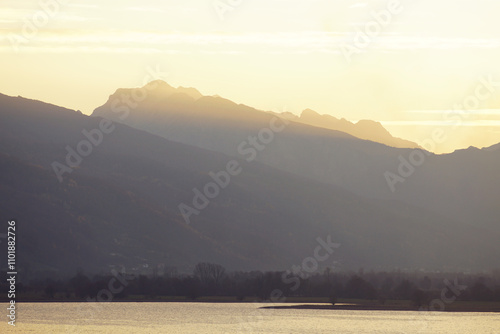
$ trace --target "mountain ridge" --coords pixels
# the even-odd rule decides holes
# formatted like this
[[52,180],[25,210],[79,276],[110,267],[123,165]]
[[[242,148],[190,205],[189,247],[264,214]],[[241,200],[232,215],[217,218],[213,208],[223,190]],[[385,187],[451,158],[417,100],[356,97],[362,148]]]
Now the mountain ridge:
[[305,109],[299,116],[289,113],[277,113],[288,119],[310,125],[344,132],[361,139],[373,141],[393,147],[398,148],[421,148],[419,145],[413,142],[399,138],[393,137],[388,130],[384,128],[380,122],[369,120],[361,120],[356,123],[351,122],[345,119],[346,118],[339,119],[331,115],[325,114],[322,115],[311,109]]
[[[342,132],[364,140],[369,140],[389,146],[399,148],[420,148],[419,145],[410,141],[394,137],[378,122],[370,120],[363,120],[359,121],[355,124],[344,119],[338,119],[330,115],[322,115],[310,109],[305,109],[302,113],[300,117],[290,113],[281,113],[269,112],[285,118],[294,121],[313,126]],[[243,104],[238,104],[230,100],[217,96],[203,96],[197,89],[190,87],[186,88],[181,86],[176,88],[161,80],[155,80],[138,89],[147,92],[155,98],[156,103],[160,103],[176,94],[184,93],[189,96],[195,101],[204,102],[212,102],[217,101],[222,104],[251,108]],[[116,99],[116,95],[126,93],[130,94],[139,88],[120,88],[115,93],[110,96],[104,106],[108,105],[112,99]],[[100,115],[100,108],[96,108],[91,115]],[[267,112],[259,110],[252,108],[256,111],[263,112]],[[371,131],[372,134],[366,133]]]
[[[419,148],[395,148],[375,142],[361,139],[341,131],[290,121],[285,130],[272,136],[272,139],[256,157],[257,161],[278,169],[326,183],[336,185],[365,197],[397,200],[431,210],[468,225],[477,224],[493,227],[497,224],[496,215],[500,215],[500,208],[487,199],[500,199],[500,181],[491,170],[500,167],[500,158],[494,151],[482,150],[459,151],[449,155],[437,155]],[[158,103],[147,99],[130,110],[130,116],[124,120],[119,120],[110,108],[111,100],[96,109],[92,115],[112,119],[163,137],[167,139],[237,157],[242,157],[240,148],[246,149],[245,139],[254,137],[267,129],[271,120],[278,115],[214,97],[204,97],[187,106],[174,109],[167,98]],[[472,174],[477,182],[471,184],[461,181],[470,179]],[[479,194],[471,198],[466,192]],[[154,115],[150,117],[143,116],[154,111]],[[483,161],[475,164],[471,161]]]
[[[63,182],[59,183],[52,169],[52,161],[63,161],[67,146],[76,147],[84,138],[82,130],[97,129],[103,118],[81,115],[76,112],[59,111],[41,102],[26,108],[26,101],[20,98],[0,98],[0,160],[3,172],[0,178],[2,198],[9,198],[0,204],[2,214],[15,215],[24,230],[23,240],[34,242],[33,247],[20,243],[21,258],[33,260],[23,264],[35,270],[52,270],[73,272],[78,265],[95,270],[108,270],[114,266],[124,266],[132,273],[147,265],[151,267],[161,263],[179,267],[182,272],[188,272],[200,261],[218,262],[232,269],[279,270],[299,262],[317,246],[316,238],[329,236],[342,245],[331,260],[340,263],[343,269],[370,268],[426,268],[443,270],[447,268],[485,268],[498,251],[493,232],[484,239],[480,230],[462,227],[451,220],[426,210],[394,201],[382,201],[361,197],[340,187],[323,183],[276,169],[255,161],[250,163],[239,157],[243,172],[189,225],[185,224],[178,210],[179,203],[191,203],[194,188],[202,188],[211,178],[209,173],[219,171],[234,157],[168,140],[116,122],[116,127],[73,172],[64,176]],[[471,251],[467,245],[475,245]]]

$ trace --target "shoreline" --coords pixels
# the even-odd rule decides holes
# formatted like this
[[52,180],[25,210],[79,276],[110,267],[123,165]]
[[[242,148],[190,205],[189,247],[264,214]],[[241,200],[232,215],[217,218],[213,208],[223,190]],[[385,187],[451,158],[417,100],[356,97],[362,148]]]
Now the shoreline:
[[[176,298],[150,299],[146,298],[113,300],[105,303],[203,303],[207,304],[230,303],[236,304],[243,303],[269,304],[269,306],[262,306],[258,309],[274,309],[278,310],[282,309],[311,310],[339,310],[362,311],[407,311],[430,312],[458,312],[481,313],[500,313],[500,302],[462,301],[457,301],[449,305],[443,310],[421,310],[417,307],[412,305],[410,301],[404,300],[395,300],[387,301],[385,304],[375,303],[369,300],[341,300],[335,305],[325,301],[312,298],[304,298],[290,299],[282,303],[273,303],[263,300],[237,300],[233,298],[213,297],[204,297],[197,299],[184,299]],[[97,301],[75,300],[51,300],[29,299],[17,300],[16,303],[78,303],[97,302]],[[8,303],[8,301],[1,300],[0,303]]]
[[354,305],[324,305],[302,304],[303,305],[275,306],[268,306],[260,307],[260,309],[285,309],[308,310],[339,310],[362,311],[404,311],[427,312],[438,312],[461,313],[500,313],[500,303],[497,308],[489,309],[483,309],[462,307],[458,308],[450,308],[442,310],[420,310],[414,307],[395,306],[371,305],[356,304]]

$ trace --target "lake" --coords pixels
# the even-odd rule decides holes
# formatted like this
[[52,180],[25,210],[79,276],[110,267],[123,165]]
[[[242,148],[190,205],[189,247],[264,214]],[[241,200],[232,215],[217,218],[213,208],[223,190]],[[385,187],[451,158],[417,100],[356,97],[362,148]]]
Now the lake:
[[0,333],[170,333],[232,333],[385,333],[454,333],[500,333],[500,315],[496,313],[457,313],[435,312],[329,310],[259,309],[270,304],[248,303],[26,303],[18,304],[16,327],[6,325],[7,303],[1,305],[4,314],[0,328]]

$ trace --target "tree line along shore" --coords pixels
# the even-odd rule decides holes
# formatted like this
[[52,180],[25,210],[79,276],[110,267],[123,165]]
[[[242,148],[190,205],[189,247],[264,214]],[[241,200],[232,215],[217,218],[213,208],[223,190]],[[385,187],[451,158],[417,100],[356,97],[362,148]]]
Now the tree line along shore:
[[[270,304],[263,307],[288,307],[316,309],[391,310],[466,311],[500,312],[500,270],[487,273],[462,273],[383,271],[378,272],[359,270],[355,272],[335,272],[328,268],[320,273],[299,276],[289,272],[275,271],[271,272],[253,271],[245,272],[239,271],[227,273],[223,266],[207,263],[199,263],[192,274],[179,274],[174,270],[146,275],[134,275],[115,272],[105,275],[88,275],[79,270],[73,277],[54,279],[49,278],[39,279],[34,278],[18,284],[16,300],[20,302],[74,302],[89,301],[108,302],[112,301],[125,302],[261,302]],[[8,284],[2,281],[0,288],[2,292],[0,301],[5,301]],[[280,305],[283,303],[323,303],[323,305]]]

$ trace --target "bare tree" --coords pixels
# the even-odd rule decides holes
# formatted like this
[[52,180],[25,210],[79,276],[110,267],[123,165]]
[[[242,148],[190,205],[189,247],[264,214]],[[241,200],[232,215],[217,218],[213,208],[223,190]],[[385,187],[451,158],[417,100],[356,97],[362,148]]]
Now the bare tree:
[[207,285],[213,284],[218,287],[225,273],[225,269],[222,265],[207,263],[198,263],[195,267],[194,271],[194,275],[199,278],[201,282]]

